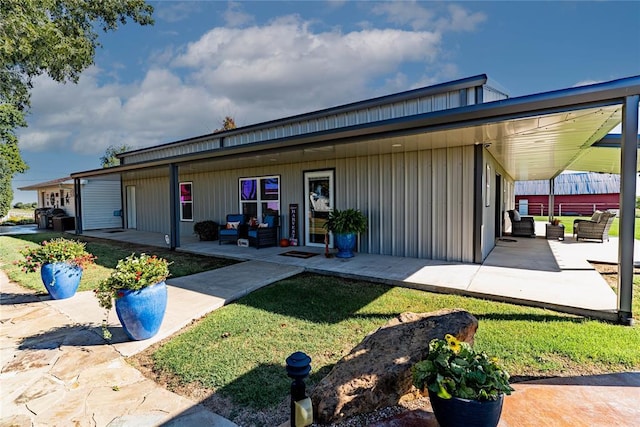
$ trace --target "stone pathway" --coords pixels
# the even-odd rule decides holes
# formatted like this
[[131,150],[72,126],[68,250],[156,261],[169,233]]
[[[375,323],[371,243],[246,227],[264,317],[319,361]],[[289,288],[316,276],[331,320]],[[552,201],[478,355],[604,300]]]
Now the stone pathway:
[[0,271],[0,289],[2,293],[0,306],[0,426],[72,425],[77,426],[200,426],[231,427],[236,425],[198,404],[163,388],[145,377],[125,361],[118,351],[103,341],[99,329],[76,323],[47,301],[48,297],[41,298],[8,281],[6,275]]

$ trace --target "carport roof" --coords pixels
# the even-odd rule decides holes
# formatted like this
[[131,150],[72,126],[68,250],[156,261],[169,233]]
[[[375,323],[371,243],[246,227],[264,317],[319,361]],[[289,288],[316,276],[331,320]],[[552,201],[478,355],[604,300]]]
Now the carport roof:
[[228,147],[117,167],[74,173],[71,177],[78,178],[156,167],[173,163],[182,164],[187,162],[212,161],[227,167],[261,165],[267,157],[276,162],[292,162],[303,158],[307,160],[326,159],[403,151],[483,144],[514,180],[532,180],[553,178],[565,170],[620,173],[620,149],[614,138],[606,135],[622,121],[622,104],[627,96],[640,95],[640,75],[607,82],[410,116],[256,143]]

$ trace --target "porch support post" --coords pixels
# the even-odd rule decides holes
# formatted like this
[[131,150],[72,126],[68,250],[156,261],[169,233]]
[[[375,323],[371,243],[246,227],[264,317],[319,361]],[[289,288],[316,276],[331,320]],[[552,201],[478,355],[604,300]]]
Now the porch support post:
[[74,197],[75,219],[75,231],[76,235],[80,235],[83,233],[82,220],[82,214],[81,191],[81,180],[78,178],[74,178]]
[[179,237],[180,221],[178,213],[179,211],[180,205],[178,166],[174,162],[169,165],[169,181],[170,189],[169,187],[170,209],[170,236],[169,245],[171,250],[175,250],[179,245]]
[[484,169],[483,160],[483,147],[480,143],[474,146],[474,173],[473,184],[474,188],[473,213],[473,255],[474,263],[480,264],[483,262],[482,251],[482,241],[483,203],[483,173]]
[[626,325],[633,324],[632,311],[633,269],[636,183],[637,163],[638,129],[638,111],[640,95],[633,95],[625,98],[623,106],[622,121],[621,154],[621,182],[620,205],[619,234],[619,251],[618,298],[617,305],[619,322]]
[[548,207],[548,211],[549,223],[553,223],[552,222],[554,218],[554,208],[555,200],[554,202],[555,190],[555,178],[553,178],[549,180],[549,190]]

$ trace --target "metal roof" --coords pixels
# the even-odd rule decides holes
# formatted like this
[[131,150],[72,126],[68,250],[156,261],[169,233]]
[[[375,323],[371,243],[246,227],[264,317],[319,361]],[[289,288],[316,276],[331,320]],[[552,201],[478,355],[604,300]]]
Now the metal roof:
[[19,187],[18,189],[22,191],[37,190],[41,188],[57,186],[62,185],[73,185],[74,183],[73,178],[69,177],[64,177],[36,184],[28,185],[30,186]]
[[[192,170],[209,167],[213,161],[220,168],[260,165],[267,161],[273,164],[306,160],[329,159],[383,153],[482,144],[514,180],[548,180],[567,170],[580,170],[616,173],[620,172],[620,150],[597,144],[616,126],[622,121],[622,103],[627,96],[640,94],[640,75],[613,81],[444,110],[284,138],[232,147],[225,147],[209,151],[172,157],[138,164],[74,173],[72,177],[82,177],[135,170],[177,163],[189,163]],[[592,150],[602,150],[612,153],[607,156],[592,154]]]
[[[554,195],[560,195],[606,194],[616,194],[620,192],[620,176],[617,174],[599,173],[566,173],[558,175],[555,179],[554,184]],[[548,195],[550,190],[548,180],[536,180],[534,181],[516,181],[514,191],[516,195]]]

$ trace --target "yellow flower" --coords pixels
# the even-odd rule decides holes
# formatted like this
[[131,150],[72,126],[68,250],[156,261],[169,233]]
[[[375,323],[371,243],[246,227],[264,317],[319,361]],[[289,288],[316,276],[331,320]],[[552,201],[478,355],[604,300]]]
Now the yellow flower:
[[453,336],[449,334],[445,334],[445,339],[451,350],[456,354],[458,354],[461,348],[461,345],[459,340],[458,340]]

